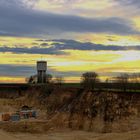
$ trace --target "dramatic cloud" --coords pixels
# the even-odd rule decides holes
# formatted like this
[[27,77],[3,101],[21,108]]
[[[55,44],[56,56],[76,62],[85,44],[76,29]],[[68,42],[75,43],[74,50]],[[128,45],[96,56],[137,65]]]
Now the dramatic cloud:
[[57,43],[52,43],[53,47],[54,48],[60,50],[64,50],[68,49],[75,50],[93,50],[97,51],[104,50],[111,50],[115,51],[120,50],[127,50],[127,48],[120,46],[107,46],[99,44],[89,43],[91,42],[86,42],[84,43],[73,40],[51,40]]
[[28,76],[32,74],[34,74],[35,70],[35,68],[30,66],[25,66],[11,65],[6,65],[0,64],[0,76]]
[[[14,76],[18,77],[16,76],[21,77],[19,76],[23,77],[27,77],[33,75],[34,75],[38,72],[36,72],[36,68],[32,66],[20,65],[4,65],[0,64],[0,76]],[[59,72],[51,68],[48,68],[47,73],[54,75],[52,76],[57,76],[68,77],[72,75],[75,77],[77,77],[81,76],[83,72],[81,71],[82,72],[71,71],[63,72]],[[10,72],[9,70],[10,68]]]
[[135,6],[139,8],[140,6],[140,0],[120,0],[117,2],[120,2],[120,4],[123,4],[131,6]]
[[[36,54],[42,54],[59,55],[64,55],[69,54],[63,51],[65,50],[86,50],[103,51],[117,51],[134,50],[140,50],[140,46],[119,46],[111,45],[105,46],[107,45],[96,44],[88,42],[82,43],[84,42],[80,42],[73,40],[66,40],[60,39],[62,40],[40,40],[40,42],[43,42],[38,46],[29,48],[25,47],[11,47],[3,46],[5,47],[0,47],[0,52],[6,52],[19,53]],[[48,41],[52,43],[49,45]]]
[[30,7],[31,8],[35,3],[39,1],[40,0],[0,0],[0,4],[4,6],[5,7],[15,7],[16,6],[21,8],[25,7],[23,8],[29,8]]
[[[14,77],[12,76],[21,77],[29,77],[29,76],[37,74],[36,69],[36,67],[23,65],[4,65],[0,64],[0,76],[10,76]],[[55,78],[55,76],[70,77],[71,77],[71,75],[74,77],[76,77],[80,79],[81,75],[86,71],[69,71],[65,72],[57,71],[53,69],[50,66],[47,71],[47,73],[52,74]],[[107,72],[101,73],[102,72],[98,73],[101,75],[99,76],[116,76],[120,74],[120,72]],[[108,71],[110,70],[109,68]],[[9,70],[10,68],[10,72]]]
[[4,7],[4,5],[0,5],[0,33],[1,35],[18,36],[24,36],[41,37],[46,35],[50,35],[59,34],[67,32],[76,32],[81,33],[85,32],[86,33],[91,32],[102,33],[123,34],[136,34],[140,33],[138,32],[134,29],[133,30],[132,23],[130,21],[119,18],[90,18],[84,18],[76,16],[61,15],[53,14],[45,12],[36,11],[25,8],[22,8],[17,6],[13,7],[13,6]]
[[65,53],[60,51],[60,50],[52,48],[40,48],[36,47],[26,48],[14,47],[16,48],[4,47],[0,47],[0,52],[5,52],[20,53],[35,54],[52,54],[50,55],[56,54],[54,55],[67,54]]

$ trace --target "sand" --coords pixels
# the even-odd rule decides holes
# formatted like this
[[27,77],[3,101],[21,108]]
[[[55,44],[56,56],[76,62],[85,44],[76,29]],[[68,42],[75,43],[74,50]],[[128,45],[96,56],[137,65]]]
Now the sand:
[[140,131],[138,130],[139,131],[135,131],[123,133],[108,133],[104,134],[91,132],[79,131],[75,131],[57,132],[53,132],[46,134],[28,134],[22,133],[18,134],[14,133],[9,133],[2,131],[0,131],[0,140],[140,140]]

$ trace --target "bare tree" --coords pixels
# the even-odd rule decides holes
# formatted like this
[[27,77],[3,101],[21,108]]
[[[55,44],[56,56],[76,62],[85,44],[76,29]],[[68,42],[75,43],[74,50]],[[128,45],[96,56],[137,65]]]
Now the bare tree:
[[135,84],[140,83],[140,73],[133,73],[130,77],[132,83],[137,83]]
[[129,78],[130,78],[128,74],[126,73],[123,74],[119,75],[121,76],[116,77],[116,78],[115,82],[118,83],[119,88],[121,88],[125,93],[128,88]]
[[60,76],[56,76],[58,77],[55,77],[55,83],[60,86],[62,85],[63,82],[64,84],[64,78]]
[[36,83],[37,79],[36,75],[33,75],[31,76],[27,78],[26,77],[26,82],[30,84],[32,84]]
[[52,81],[53,76],[50,74],[46,74],[46,83],[51,83]]
[[81,82],[82,86],[86,89],[94,90],[96,85],[99,81],[98,74],[95,72],[87,72],[83,74],[81,78]]
[[132,90],[138,90],[140,86],[140,73],[134,73],[130,75],[130,80],[132,88]]
[[[33,75],[27,78],[26,79],[27,84],[28,83],[33,83],[31,84],[35,83],[33,84],[37,83],[37,75]],[[46,83],[51,83],[52,81],[53,76],[50,74],[46,74]]]

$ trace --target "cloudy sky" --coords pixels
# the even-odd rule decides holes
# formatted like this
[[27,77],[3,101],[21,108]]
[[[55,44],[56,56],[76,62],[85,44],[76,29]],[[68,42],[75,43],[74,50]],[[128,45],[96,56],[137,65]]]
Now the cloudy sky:
[[94,71],[100,74],[103,80],[109,77],[118,75],[119,73],[126,72],[131,73],[136,72],[140,72],[140,0],[0,0],[0,82],[25,82],[25,78],[33,74],[36,74],[36,61],[42,59],[48,61],[48,73],[52,74],[55,76],[60,76],[64,77],[66,81],[72,82],[79,81],[82,73],[89,71]]

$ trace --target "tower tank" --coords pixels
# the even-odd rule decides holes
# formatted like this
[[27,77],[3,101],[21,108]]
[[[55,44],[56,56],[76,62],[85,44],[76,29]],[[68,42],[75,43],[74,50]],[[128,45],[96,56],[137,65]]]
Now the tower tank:
[[45,61],[37,61],[37,83],[46,83],[46,76],[47,66],[47,62]]

